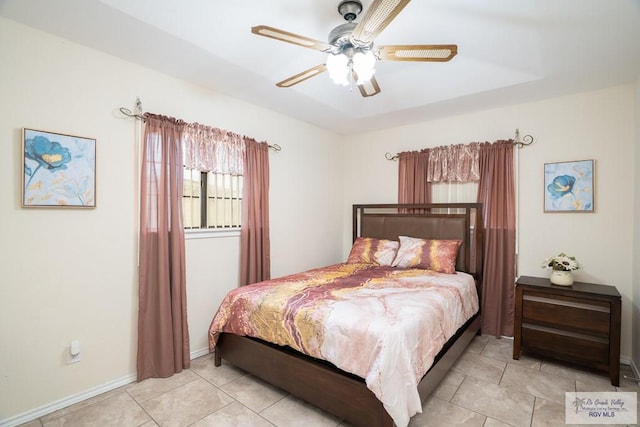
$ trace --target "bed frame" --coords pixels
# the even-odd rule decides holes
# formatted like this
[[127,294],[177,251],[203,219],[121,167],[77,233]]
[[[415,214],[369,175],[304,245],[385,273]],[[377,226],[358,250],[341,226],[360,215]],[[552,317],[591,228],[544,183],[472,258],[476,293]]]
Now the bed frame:
[[[296,396],[357,426],[368,426],[393,427],[394,423],[382,404],[366,386],[363,379],[339,369],[327,362],[304,355],[290,348],[275,345],[253,338],[221,333],[215,349],[215,366],[221,366],[222,359]],[[463,204],[374,204],[353,206],[353,241],[357,236],[394,239],[401,235],[422,238],[445,239],[459,239],[463,241],[456,263],[456,270],[468,272],[475,276],[479,297],[481,294],[482,260],[482,226],[474,227],[483,224],[481,204],[467,203]],[[419,394],[423,401],[434,390],[475,336],[480,333],[480,312],[478,312],[447,342],[435,359],[434,363],[418,385]]]

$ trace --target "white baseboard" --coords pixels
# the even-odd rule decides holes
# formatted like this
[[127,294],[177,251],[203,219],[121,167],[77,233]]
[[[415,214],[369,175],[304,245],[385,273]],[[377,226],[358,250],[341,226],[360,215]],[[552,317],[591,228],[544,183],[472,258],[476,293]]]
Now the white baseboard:
[[[136,373],[134,373],[106,383],[89,389],[82,392],[56,401],[51,403],[4,420],[0,420],[0,427],[14,427],[31,421],[82,401],[131,383],[135,382],[137,377]],[[210,353],[208,347],[193,351],[190,352],[190,359],[192,360]]]
[[[629,365],[635,378],[640,378],[640,371],[638,367],[634,362],[633,359],[628,359],[628,363],[622,359],[627,359],[628,358],[621,358],[621,363]],[[639,388],[640,386],[640,381],[637,381]]]
[[131,374],[126,376],[89,389],[83,392],[67,397],[16,416],[4,420],[0,420],[0,427],[12,427],[20,425],[82,401],[131,383],[136,381],[136,374]]
[[190,352],[190,358],[191,360],[207,355],[209,352],[209,348],[207,347],[201,349],[193,351]]

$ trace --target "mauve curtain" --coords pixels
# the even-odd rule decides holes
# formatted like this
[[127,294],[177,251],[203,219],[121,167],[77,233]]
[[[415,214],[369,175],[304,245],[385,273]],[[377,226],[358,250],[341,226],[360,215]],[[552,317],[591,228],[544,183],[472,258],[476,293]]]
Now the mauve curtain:
[[189,336],[187,323],[185,257],[185,245],[182,214],[183,170],[182,139],[185,123],[175,119],[147,113],[141,173],[139,258],[139,295],[137,377],[138,381],[153,377],[168,377],[190,366]]
[[409,152],[398,153],[399,168],[398,195],[398,203],[402,204],[421,203],[431,203],[431,183],[427,181],[429,161],[429,150],[425,150],[418,152],[415,151]]
[[245,153],[244,162],[241,243],[240,276],[240,286],[270,279],[270,251],[269,228],[269,174],[268,143],[259,143],[252,139],[245,137]]
[[496,336],[513,336],[515,265],[515,249],[516,239],[514,166],[513,157],[513,141],[498,141],[493,144],[481,144],[479,160],[480,179],[478,189],[478,202],[483,203],[483,217],[485,224],[484,241],[485,245],[482,302],[482,332]]

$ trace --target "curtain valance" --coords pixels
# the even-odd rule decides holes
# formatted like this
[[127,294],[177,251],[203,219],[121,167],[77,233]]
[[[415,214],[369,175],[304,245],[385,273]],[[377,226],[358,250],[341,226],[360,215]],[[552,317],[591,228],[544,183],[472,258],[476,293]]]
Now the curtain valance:
[[196,123],[186,125],[183,140],[183,145],[185,168],[201,171],[235,175],[243,175],[244,170],[243,163],[245,148],[245,136],[220,129]]
[[408,157],[424,157],[428,165],[426,172],[426,181],[430,183],[447,182],[458,182],[463,183],[472,182],[476,182],[480,179],[479,168],[479,157],[480,143],[473,142],[468,144],[461,144],[428,148],[418,151],[398,153],[400,159]]
[[460,182],[462,183],[478,181],[480,177],[479,170],[479,143],[474,143],[435,147],[430,149],[428,174],[427,177],[428,182]]

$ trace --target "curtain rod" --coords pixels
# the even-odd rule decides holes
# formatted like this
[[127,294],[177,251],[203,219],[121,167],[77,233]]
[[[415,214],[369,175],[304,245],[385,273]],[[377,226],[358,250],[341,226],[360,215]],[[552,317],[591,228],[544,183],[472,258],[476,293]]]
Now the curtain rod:
[[[146,113],[143,112],[142,107],[142,103],[139,97],[137,96],[135,106],[135,112],[133,112],[129,109],[124,107],[120,107],[119,110],[122,114],[130,118],[137,120],[146,121]],[[268,144],[269,148],[277,152],[281,151],[281,147],[277,144]]]
[[[520,149],[526,146],[531,145],[534,141],[533,135],[526,135],[520,139],[520,133],[519,129],[516,129],[515,134],[515,138],[513,141],[513,145]],[[398,160],[398,154],[392,155],[390,152],[385,153],[385,158],[388,160]]]

